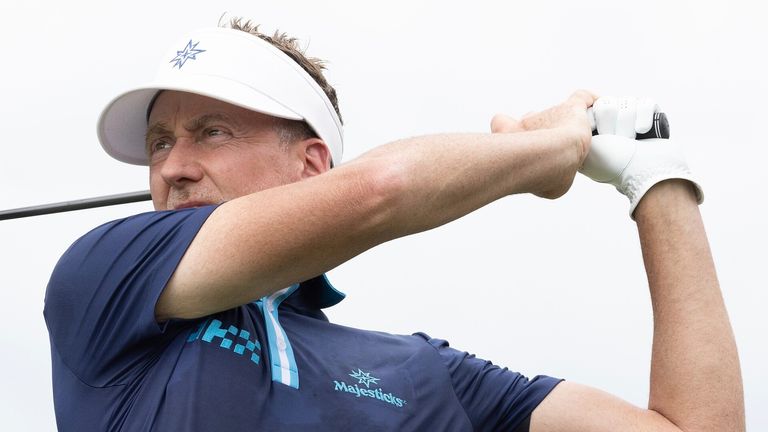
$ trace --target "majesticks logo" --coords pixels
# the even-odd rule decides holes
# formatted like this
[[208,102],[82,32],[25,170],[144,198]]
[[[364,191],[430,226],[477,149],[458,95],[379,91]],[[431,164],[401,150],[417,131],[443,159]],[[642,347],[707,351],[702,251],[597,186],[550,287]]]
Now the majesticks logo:
[[[397,407],[402,408],[407,402],[407,401],[392,394],[391,392],[387,393],[381,388],[376,388],[380,379],[372,376],[370,372],[365,372],[359,369],[347,375],[358,380],[358,383],[352,384],[342,381],[338,381],[334,380],[334,390],[353,394],[357,397],[367,397],[379,400],[390,404]],[[371,383],[375,385],[373,390],[370,387]],[[365,385],[365,388],[361,388],[360,385]]]

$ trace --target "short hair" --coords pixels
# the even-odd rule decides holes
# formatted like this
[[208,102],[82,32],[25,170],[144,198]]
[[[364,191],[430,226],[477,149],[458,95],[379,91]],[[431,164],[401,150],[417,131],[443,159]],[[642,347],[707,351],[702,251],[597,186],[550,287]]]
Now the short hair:
[[[314,80],[326,94],[343,125],[338,103],[336,91],[328,82],[321,71],[326,69],[326,61],[315,57],[308,57],[305,52],[300,46],[297,39],[277,30],[270,36],[258,31],[259,24],[253,24],[251,20],[245,20],[241,17],[232,17],[229,23],[229,28],[245,32],[260,38],[277,48],[287,55],[305,70]],[[308,138],[318,137],[317,133],[304,121],[282,119],[277,124],[277,131],[282,143],[289,143]]]

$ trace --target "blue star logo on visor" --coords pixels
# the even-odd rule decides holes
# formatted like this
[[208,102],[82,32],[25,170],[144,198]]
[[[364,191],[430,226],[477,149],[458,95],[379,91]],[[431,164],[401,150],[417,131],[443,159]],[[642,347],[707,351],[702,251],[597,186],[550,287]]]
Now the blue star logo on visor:
[[177,67],[180,69],[185,64],[187,60],[196,60],[196,55],[206,51],[207,50],[197,49],[199,42],[194,42],[190,39],[186,46],[185,46],[183,50],[177,52],[176,56],[169,62],[174,64],[172,67]]
[[364,372],[361,370],[359,368],[357,372],[353,371],[349,376],[353,377],[359,381],[359,384],[363,384],[367,387],[369,387],[371,383],[376,384],[379,379],[371,376],[369,372]]

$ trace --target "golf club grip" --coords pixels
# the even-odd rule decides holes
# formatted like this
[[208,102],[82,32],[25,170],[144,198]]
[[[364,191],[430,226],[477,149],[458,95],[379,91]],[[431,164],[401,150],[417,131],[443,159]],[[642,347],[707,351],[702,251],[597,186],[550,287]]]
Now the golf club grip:
[[[668,139],[670,136],[670,132],[669,123],[666,114],[662,112],[654,113],[653,125],[648,132],[636,135],[635,139],[640,140],[654,138],[659,138]],[[592,135],[599,135],[596,129],[592,131]]]

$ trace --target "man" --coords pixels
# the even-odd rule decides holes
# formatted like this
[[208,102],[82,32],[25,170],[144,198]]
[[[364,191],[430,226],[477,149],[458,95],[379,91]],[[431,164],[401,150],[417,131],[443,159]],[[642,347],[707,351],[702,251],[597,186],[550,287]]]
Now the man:
[[[744,429],[741,381],[736,351],[697,207],[702,195],[673,145],[634,142],[634,132],[650,129],[648,103],[627,108],[609,103],[595,104],[596,96],[581,90],[559,105],[519,121],[500,115],[491,122],[494,133],[423,136],[385,145],[342,165],[341,123],[333,91],[288,38],[259,36],[251,26],[234,23],[235,29],[205,29],[184,37],[165,58],[154,83],[122,94],[108,105],[99,122],[99,139],[109,154],[125,162],[149,165],[154,211],[108,223],[81,237],[62,257],[49,282],[45,312],[51,340],[57,422],[61,430],[293,430],[716,431]],[[377,244],[444,224],[504,196],[526,192],[553,199],[566,193],[581,165],[588,175],[614,184],[631,199],[630,215],[637,220],[654,305],[655,332],[649,409],[640,409],[590,388],[544,376],[529,379],[449,347],[445,341],[420,334],[400,337],[330,324],[321,310],[343,299],[322,274]],[[593,139],[586,109],[594,106],[599,135]]]

